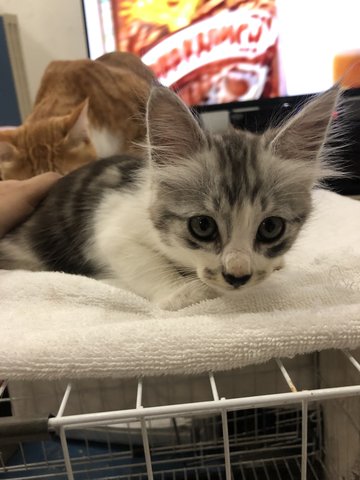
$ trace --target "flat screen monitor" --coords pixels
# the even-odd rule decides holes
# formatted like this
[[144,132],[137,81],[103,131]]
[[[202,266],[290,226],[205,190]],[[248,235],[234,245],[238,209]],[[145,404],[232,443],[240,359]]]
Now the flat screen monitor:
[[339,2],[324,0],[89,0],[83,0],[83,4],[90,58],[94,59],[105,53],[116,50],[132,52],[141,58],[155,73],[161,83],[177,91],[187,104],[193,106],[216,106],[236,102],[244,102],[312,94],[325,90],[341,78],[345,87],[360,88],[360,36],[359,32],[360,0],[343,0]]

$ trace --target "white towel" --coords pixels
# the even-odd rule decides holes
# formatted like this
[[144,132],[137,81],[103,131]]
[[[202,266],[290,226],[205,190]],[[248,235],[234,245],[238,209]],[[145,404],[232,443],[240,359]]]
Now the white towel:
[[84,277],[51,272],[0,271],[0,330],[1,338],[0,361],[0,378],[19,379],[39,379],[133,377],[168,374],[188,374],[231,369],[266,361],[274,357],[292,357],[298,354],[331,348],[355,348],[360,346],[360,202],[325,191],[316,191],[314,195],[315,208],[312,218],[287,258],[286,267],[258,286],[244,290],[236,301],[223,298],[205,301],[176,312],[162,311],[136,295]]

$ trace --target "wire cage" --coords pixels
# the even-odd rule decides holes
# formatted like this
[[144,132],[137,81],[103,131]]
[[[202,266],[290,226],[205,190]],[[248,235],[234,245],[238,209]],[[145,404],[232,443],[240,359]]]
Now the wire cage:
[[28,382],[3,382],[1,387],[0,420],[0,479],[109,479],[200,480],[204,479],[285,480],[293,479],[360,480],[360,351],[327,351],[319,354],[299,356],[294,359],[275,360],[266,364],[215,374],[122,380],[83,380],[70,383],[42,381]]

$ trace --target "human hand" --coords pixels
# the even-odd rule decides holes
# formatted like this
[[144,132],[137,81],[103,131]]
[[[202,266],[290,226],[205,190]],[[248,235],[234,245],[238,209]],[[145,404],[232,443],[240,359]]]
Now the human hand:
[[27,218],[33,211],[42,198],[44,198],[50,189],[62,175],[53,172],[49,172],[33,177],[27,180],[10,180],[0,181],[0,238],[6,234],[7,232]]

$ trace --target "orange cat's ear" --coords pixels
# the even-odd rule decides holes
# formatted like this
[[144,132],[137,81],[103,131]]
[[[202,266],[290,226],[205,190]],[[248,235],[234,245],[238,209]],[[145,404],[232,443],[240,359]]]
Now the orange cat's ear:
[[12,177],[8,177],[8,172],[12,170],[16,166],[19,155],[17,148],[10,143],[5,141],[0,141],[0,178],[4,180],[8,178],[14,178]]
[[71,114],[68,118],[67,126],[68,132],[66,138],[71,144],[76,145],[82,142],[88,142],[90,138],[89,133],[88,108],[88,99],[87,99],[79,105]]

